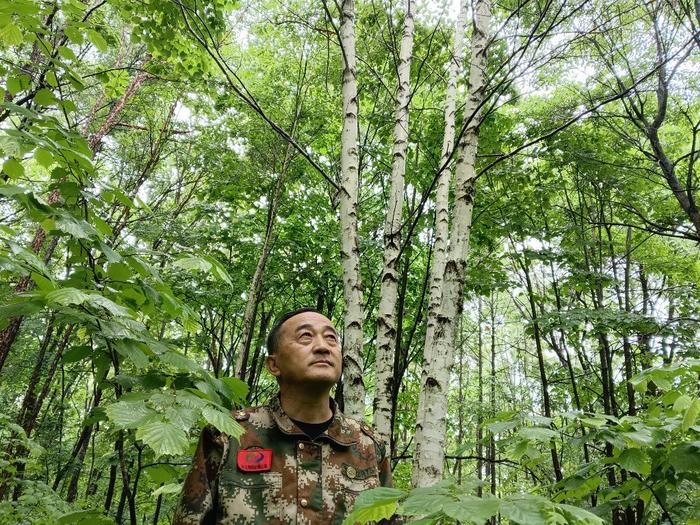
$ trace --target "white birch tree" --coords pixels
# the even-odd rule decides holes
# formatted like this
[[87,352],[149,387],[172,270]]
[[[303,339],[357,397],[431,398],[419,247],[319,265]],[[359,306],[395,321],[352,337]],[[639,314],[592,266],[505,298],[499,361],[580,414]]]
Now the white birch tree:
[[392,170],[383,240],[384,244],[379,310],[377,320],[377,345],[375,366],[374,425],[379,437],[389,444],[391,436],[391,411],[394,386],[394,363],[396,348],[396,305],[398,289],[398,269],[400,253],[404,182],[409,130],[410,74],[413,44],[414,24],[411,0],[406,0],[405,14],[398,63],[398,83],[396,99],[395,122],[393,133]]
[[462,69],[462,57],[464,49],[464,34],[467,12],[467,2],[462,0],[460,10],[455,26],[453,53],[449,66],[444,115],[445,124],[440,165],[441,171],[437,182],[435,202],[435,226],[433,252],[430,280],[430,293],[425,341],[425,348],[431,347],[437,318],[441,302],[444,272],[447,253],[447,243],[449,223],[449,191],[451,180],[451,171],[445,167],[451,156],[454,147],[455,133],[456,101],[457,79]]
[[357,80],[356,76],[355,11],[354,0],[343,0],[341,8],[341,20],[339,33],[343,62],[342,95],[341,170],[341,178],[339,192],[339,203],[341,243],[340,252],[343,275],[343,293],[345,305],[343,359],[344,372],[343,392],[345,413],[350,417],[363,418],[365,407],[365,387],[363,381],[362,351],[363,345],[363,295],[360,274],[360,264],[357,217],[359,176]]
[[432,343],[424,348],[421,388],[416,423],[415,447],[413,463],[413,485],[426,486],[438,482],[442,476],[446,436],[446,421],[450,375],[453,362],[453,347],[457,320],[462,311],[463,287],[471,226],[475,185],[475,169],[481,119],[481,107],[484,102],[488,37],[491,20],[491,0],[479,0],[474,7],[471,43],[471,57],[468,86],[469,92],[465,110],[465,131],[458,145],[455,172],[455,198],[448,251],[444,272],[440,310],[436,319]]

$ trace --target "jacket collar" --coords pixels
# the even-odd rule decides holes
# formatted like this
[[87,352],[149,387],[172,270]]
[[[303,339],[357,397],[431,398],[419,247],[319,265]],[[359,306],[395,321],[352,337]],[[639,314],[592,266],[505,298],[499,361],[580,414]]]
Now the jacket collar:
[[[330,406],[333,412],[333,419],[327,430],[316,439],[327,439],[341,446],[349,446],[357,442],[357,438],[356,433],[349,424],[346,417],[341,413],[333,399],[329,397]],[[269,406],[274,420],[281,432],[288,435],[306,437],[306,434],[302,431],[299,428],[283,410],[281,406],[279,395],[274,397]]]

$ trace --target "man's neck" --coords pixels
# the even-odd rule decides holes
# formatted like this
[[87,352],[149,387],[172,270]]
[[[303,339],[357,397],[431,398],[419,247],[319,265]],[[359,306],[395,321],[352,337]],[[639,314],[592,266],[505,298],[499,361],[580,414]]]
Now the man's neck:
[[294,388],[290,386],[286,386],[280,389],[280,400],[282,408],[288,417],[295,420],[307,423],[322,423],[330,419],[334,415],[330,407],[329,396],[330,390],[325,390],[321,392],[315,391],[305,388]]

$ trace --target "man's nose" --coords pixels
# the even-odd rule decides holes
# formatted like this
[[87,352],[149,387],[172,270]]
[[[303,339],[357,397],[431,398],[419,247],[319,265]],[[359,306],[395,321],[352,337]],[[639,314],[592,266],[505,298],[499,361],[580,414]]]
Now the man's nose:
[[313,352],[330,352],[327,342],[323,334],[318,334],[314,338]]

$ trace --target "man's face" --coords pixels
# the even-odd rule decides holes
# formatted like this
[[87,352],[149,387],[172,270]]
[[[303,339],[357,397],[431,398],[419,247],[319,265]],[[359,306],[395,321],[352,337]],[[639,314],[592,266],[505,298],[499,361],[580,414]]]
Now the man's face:
[[321,314],[314,312],[304,312],[296,315],[284,322],[280,329],[277,352],[267,358],[268,369],[283,383],[292,384],[317,384],[332,386],[339,380],[342,369],[342,361],[340,344],[336,330],[330,320]]

